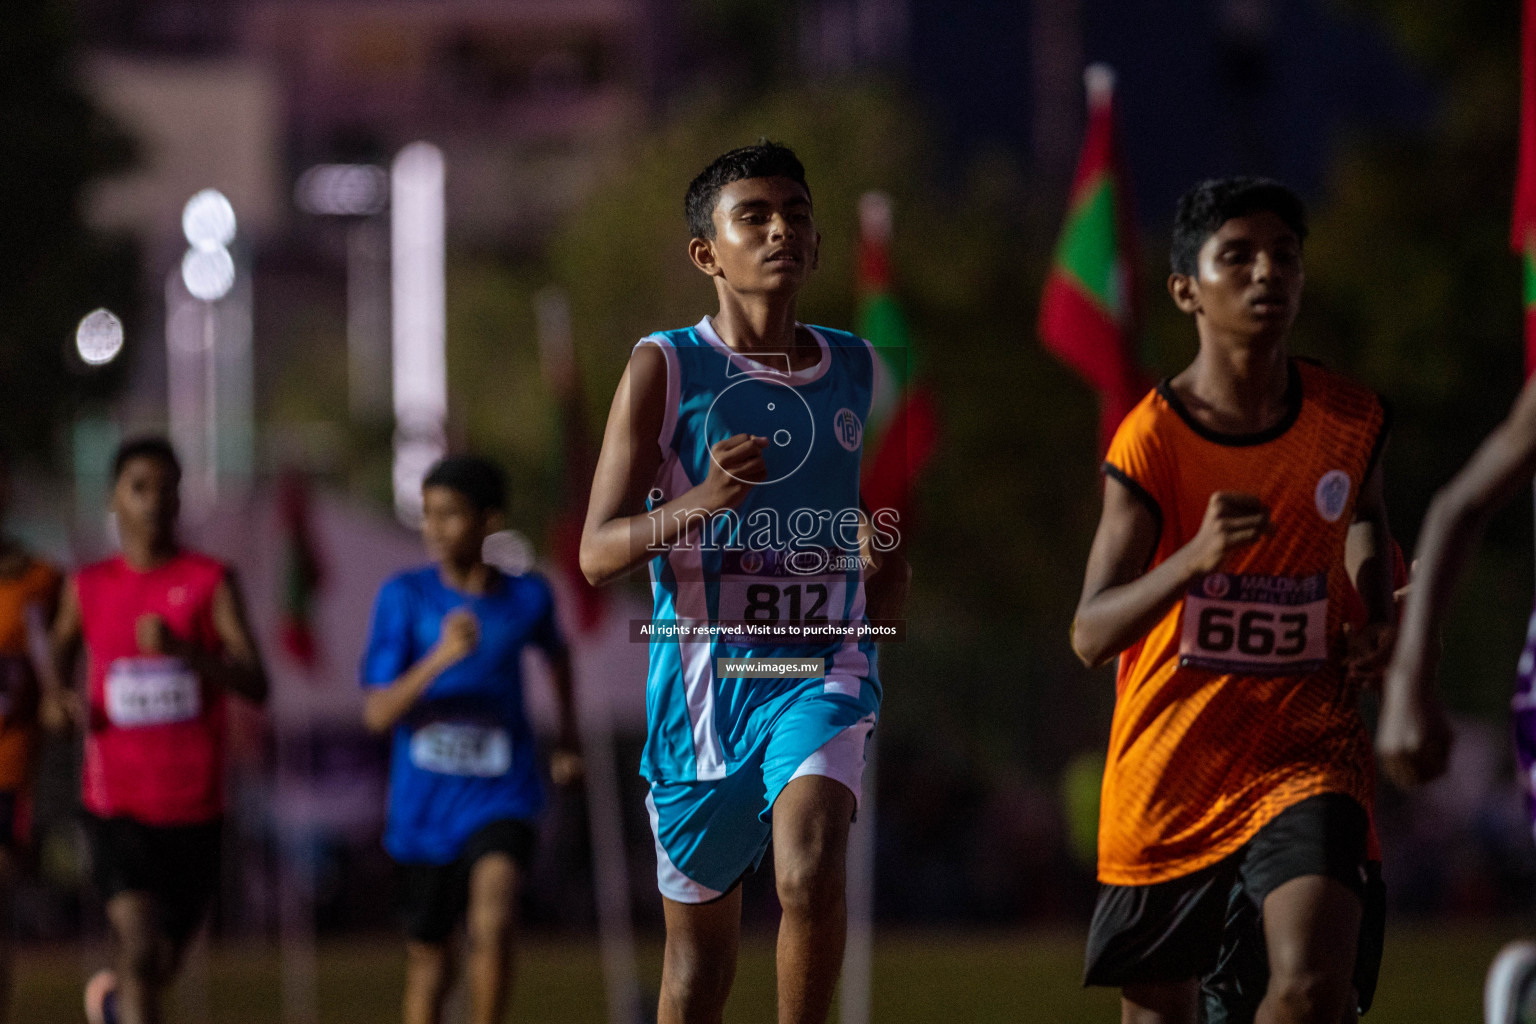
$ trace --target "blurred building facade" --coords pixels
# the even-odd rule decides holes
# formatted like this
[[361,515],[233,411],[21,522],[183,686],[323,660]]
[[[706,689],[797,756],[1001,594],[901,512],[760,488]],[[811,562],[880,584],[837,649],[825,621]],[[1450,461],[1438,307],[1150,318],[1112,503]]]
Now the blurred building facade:
[[[301,171],[316,163],[362,161],[384,163],[405,144],[421,138],[436,143],[447,156],[450,229],[458,239],[482,244],[527,244],[579,201],[603,164],[644,121],[660,75],[662,5],[652,0],[392,0],[380,4],[346,0],[260,0],[212,2],[86,0],[81,6],[86,41],[100,72],[94,80],[103,99],[136,130],[180,124],[183,139],[205,139],[208,125],[122,101],[131,86],[168,95],[200,75],[222,86],[238,76],[261,78],[273,89],[278,126],[274,152],[248,154],[252,164],[275,160],[281,168],[284,213],[292,211],[285,195]],[[259,129],[243,107],[225,107],[227,126]],[[197,164],[177,152],[176,168]]]

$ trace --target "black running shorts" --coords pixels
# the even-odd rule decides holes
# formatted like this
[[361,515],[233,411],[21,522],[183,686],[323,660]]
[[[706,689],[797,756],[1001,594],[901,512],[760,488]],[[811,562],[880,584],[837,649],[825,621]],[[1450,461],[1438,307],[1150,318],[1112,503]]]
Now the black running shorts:
[[397,871],[399,904],[408,937],[413,941],[439,945],[449,938],[468,906],[470,874],[476,861],[487,854],[504,853],[524,869],[531,860],[538,835],[532,824],[525,820],[508,819],[493,822],[483,827],[468,839],[458,858],[446,864],[398,864]]
[[152,826],[127,817],[102,818],[86,812],[84,816],[91,852],[93,876],[101,899],[105,902],[124,892],[143,892],[155,897],[165,934],[179,945],[186,942],[200,923],[218,886],[221,868],[222,821],[175,826]]
[[1084,984],[1114,986],[1201,979],[1206,1021],[1228,1024],[1251,1020],[1269,978],[1263,941],[1261,910],[1266,895],[1292,879],[1314,874],[1335,878],[1361,897],[1364,911],[1355,972],[1355,985],[1363,1007],[1370,1003],[1379,970],[1385,901],[1379,871],[1367,862],[1368,817],[1355,800],[1341,794],[1323,794],[1302,801],[1279,814],[1238,851],[1214,865],[1170,881],[1144,886],[1101,885],[1089,935]]

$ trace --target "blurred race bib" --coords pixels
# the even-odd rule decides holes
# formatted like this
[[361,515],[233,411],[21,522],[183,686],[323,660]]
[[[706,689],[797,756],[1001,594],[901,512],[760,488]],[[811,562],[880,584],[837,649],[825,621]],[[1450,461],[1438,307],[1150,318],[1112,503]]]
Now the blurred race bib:
[[505,729],[473,723],[453,722],[436,722],[416,729],[411,737],[409,748],[411,762],[420,769],[440,774],[463,776],[492,777],[503,775],[510,769],[512,761],[511,738]]
[[197,675],[181,659],[166,657],[135,657],[117,659],[110,665],[105,682],[105,702],[108,718],[115,725],[126,728],[168,724],[196,719],[201,711],[201,693]]
[[1180,665],[1217,672],[1257,675],[1301,674],[1319,669],[1326,663],[1327,573],[1295,577],[1216,572],[1198,579],[1185,595],[1183,627],[1179,652]]

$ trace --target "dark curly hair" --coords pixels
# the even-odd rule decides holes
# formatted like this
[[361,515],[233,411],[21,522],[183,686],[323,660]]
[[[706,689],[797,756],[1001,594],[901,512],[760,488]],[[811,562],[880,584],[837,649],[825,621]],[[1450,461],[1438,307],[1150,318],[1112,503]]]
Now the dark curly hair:
[[685,195],[685,212],[691,237],[712,239],[716,236],[712,215],[722,188],[738,180],[765,177],[786,177],[801,185],[809,198],[810,192],[802,163],[789,147],[763,139],[754,145],[737,148],[717,158],[692,180]]
[[112,479],[114,483],[120,478],[128,463],[137,458],[148,458],[160,460],[171,472],[173,483],[179,485],[182,474],[182,467],[171,442],[164,437],[156,435],[146,435],[124,441],[118,448],[114,456],[112,467]]
[[1248,177],[1203,180],[1183,195],[1178,204],[1172,234],[1170,261],[1173,274],[1192,275],[1197,272],[1198,254],[1205,241],[1228,220],[1258,212],[1271,212],[1281,219],[1303,242],[1307,235],[1306,208],[1297,194],[1282,183],[1268,178]]
[[422,488],[445,487],[463,496],[480,512],[504,511],[506,503],[506,484],[504,475],[498,466],[486,459],[468,455],[457,455],[444,458],[431,467],[423,480]]

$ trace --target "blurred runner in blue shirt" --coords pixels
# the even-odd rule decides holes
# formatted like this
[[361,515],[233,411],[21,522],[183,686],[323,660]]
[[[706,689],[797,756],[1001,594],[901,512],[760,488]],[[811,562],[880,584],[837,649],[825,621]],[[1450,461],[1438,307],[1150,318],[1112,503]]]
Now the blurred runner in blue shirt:
[[509,576],[482,561],[484,539],[500,527],[506,489],[498,468],[481,458],[451,457],[435,465],[423,481],[423,539],[435,564],[398,574],[383,585],[377,600],[362,668],[366,725],[375,732],[392,731],[391,774],[384,846],[400,867],[400,895],[407,933],[408,965],[404,1005],[405,1024],[438,1024],[453,974],[451,937],[461,917],[465,921],[471,1017],[474,1024],[500,1022],[507,1005],[518,889],[537,838],[533,820],[544,804],[533,735],[524,711],[521,660],[526,645],[539,647],[553,670],[562,728],[550,771],[557,784],[580,774],[569,656],[555,620],[552,593],[538,575]]

